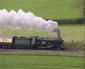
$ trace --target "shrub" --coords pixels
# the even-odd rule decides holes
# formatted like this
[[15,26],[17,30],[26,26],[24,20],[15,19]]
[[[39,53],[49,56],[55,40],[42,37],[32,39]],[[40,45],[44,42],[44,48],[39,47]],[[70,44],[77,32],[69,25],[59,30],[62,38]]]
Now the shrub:
[[67,49],[72,50],[85,50],[85,46],[83,45],[85,45],[84,41],[72,41],[70,42],[65,42],[65,44],[67,47]]

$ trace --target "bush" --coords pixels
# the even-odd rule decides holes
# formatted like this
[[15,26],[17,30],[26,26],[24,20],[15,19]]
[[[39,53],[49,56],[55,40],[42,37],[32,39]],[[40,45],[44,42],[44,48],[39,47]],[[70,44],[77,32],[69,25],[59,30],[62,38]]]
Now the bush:
[[85,46],[83,45],[85,45],[84,41],[73,41],[69,42],[65,42],[65,46],[66,45],[68,50],[85,50]]

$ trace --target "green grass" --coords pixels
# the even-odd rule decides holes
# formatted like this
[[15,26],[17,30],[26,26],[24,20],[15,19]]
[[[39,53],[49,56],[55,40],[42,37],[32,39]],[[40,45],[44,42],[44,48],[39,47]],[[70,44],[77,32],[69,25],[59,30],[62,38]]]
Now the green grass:
[[72,41],[84,41],[84,31],[85,25],[83,25],[79,24],[81,25],[77,24],[76,25],[74,24],[72,25],[61,25],[60,28],[62,38],[67,42]]
[[22,9],[26,12],[31,11],[37,16],[44,17],[42,18],[49,19],[54,19],[69,18],[79,18],[81,14],[79,13],[82,13],[78,10],[74,8],[73,7],[75,0],[35,0],[37,1],[33,0],[0,0],[0,9],[4,9],[4,8],[8,10],[8,11],[12,10],[19,11],[17,10]]
[[[7,53],[6,54],[0,54],[0,69],[84,69],[84,61],[85,59],[83,57],[79,57],[77,56],[76,58],[75,56],[71,55],[71,54],[74,54],[74,53],[68,53],[68,55],[70,54],[70,56],[72,56],[72,57],[66,56],[67,53],[64,53],[64,52],[45,52],[45,51],[42,51],[42,52],[14,52],[14,53],[8,53],[8,54]],[[75,53],[76,55],[79,55],[79,53]],[[59,57],[58,55],[60,55]],[[64,54],[64,57],[63,54]],[[62,54],[62,55],[61,55]]]

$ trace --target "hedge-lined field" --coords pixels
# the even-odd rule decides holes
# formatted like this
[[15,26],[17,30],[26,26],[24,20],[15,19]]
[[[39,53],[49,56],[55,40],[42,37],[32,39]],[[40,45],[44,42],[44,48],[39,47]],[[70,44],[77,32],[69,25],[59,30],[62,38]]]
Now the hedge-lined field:
[[[61,33],[61,37],[64,39],[65,43],[68,47],[68,49],[84,49],[85,48],[84,45],[84,40],[85,42],[84,37],[84,29],[85,25],[81,24],[83,25],[79,24],[77,25],[59,25]],[[2,28],[0,32],[0,35],[4,35],[17,36],[27,36],[25,37],[34,36],[42,36],[53,37],[57,37],[57,32],[56,34],[45,32],[47,31],[40,31],[32,29],[33,30],[28,30],[24,28],[25,29],[16,30],[12,30],[9,28]]]
[[22,9],[26,12],[28,11],[32,11],[36,16],[44,17],[42,18],[49,19],[57,19],[72,18],[80,18],[81,13],[80,15],[81,12],[75,8],[73,8],[74,6],[75,0],[0,0],[0,9],[4,9],[4,8],[8,10],[8,11],[13,10],[19,11],[17,10]]

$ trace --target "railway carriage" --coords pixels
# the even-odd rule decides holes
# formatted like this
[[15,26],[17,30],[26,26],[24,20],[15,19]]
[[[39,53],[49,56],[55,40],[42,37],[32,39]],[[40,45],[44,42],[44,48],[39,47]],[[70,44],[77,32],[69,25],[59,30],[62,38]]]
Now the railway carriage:
[[11,48],[12,46],[12,44],[14,36],[0,36],[0,48]]

